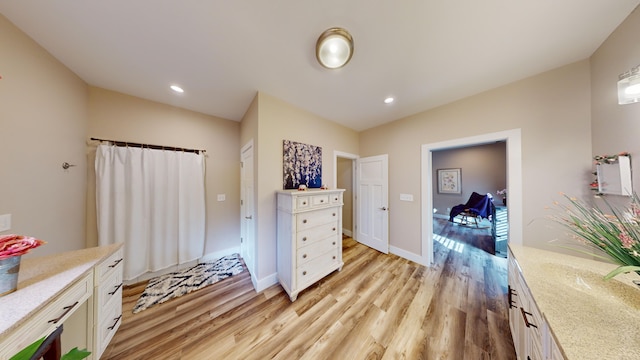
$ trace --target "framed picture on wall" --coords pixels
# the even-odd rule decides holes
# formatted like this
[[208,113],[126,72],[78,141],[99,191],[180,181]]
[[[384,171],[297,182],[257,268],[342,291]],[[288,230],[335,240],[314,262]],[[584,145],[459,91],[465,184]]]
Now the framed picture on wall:
[[437,169],[438,183],[438,193],[447,194],[461,194],[461,168],[452,168],[448,169]]

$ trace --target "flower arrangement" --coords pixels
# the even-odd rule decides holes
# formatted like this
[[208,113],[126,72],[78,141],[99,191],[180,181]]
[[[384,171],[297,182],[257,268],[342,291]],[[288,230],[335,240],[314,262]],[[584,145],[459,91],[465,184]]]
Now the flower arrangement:
[[594,156],[594,161],[595,165],[604,164],[613,164],[617,162],[620,155],[621,156],[630,156],[629,152],[623,152],[613,155],[598,155]]
[[16,256],[20,256],[25,254],[29,252],[30,250],[40,246],[46,243],[45,241],[41,240],[31,237],[20,235],[12,234],[7,235],[0,235],[0,260],[2,260]]
[[506,189],[498,190],[496,192],[497,194],[503,196],[501,197],[506,198],[507,194],[507,189],[505,188]]
[[555,203],[560,209],[564,210],[564,215],[552,218],[569,229],[574,238],[606,255],[595,255],[583,250],[572,247],[568,248],[599,257],[604,260],[611,260],[620,265],[604,277],[610,279],[620,274],[635,271],[640,273],[640,199],[635,193],[632,197],[629,209],[620,210],[614,207],[604,197],[603,200],[607,207],[607,213],[597,206],[591,206],[577,199],[563,194],[569,202],[565,204]]

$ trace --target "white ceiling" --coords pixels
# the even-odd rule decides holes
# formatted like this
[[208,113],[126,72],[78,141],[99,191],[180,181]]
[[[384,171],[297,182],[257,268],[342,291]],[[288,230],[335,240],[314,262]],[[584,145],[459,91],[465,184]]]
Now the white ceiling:
[[[106,1],[50,0],[0,0],[0,12],[89,84],[100,87],[237,121],[241,119],[257,91],[264,92],[310,112],[358,131],[366,129],[589,57],[638,4],[640,0],[549,0],[527,1],[501,0],[413,0],[391,1],[355,0],[110,0]],[[315,60],[315,40],[325,29],[335,26],[345,27],[354,36],[355,50],[351,63],[339,70],[325,70]],[[177,83],[186,89],[184,95],[176,96],[167,87]],[[390,105],[383,104],[383,99],[391,94],[398,100]]]

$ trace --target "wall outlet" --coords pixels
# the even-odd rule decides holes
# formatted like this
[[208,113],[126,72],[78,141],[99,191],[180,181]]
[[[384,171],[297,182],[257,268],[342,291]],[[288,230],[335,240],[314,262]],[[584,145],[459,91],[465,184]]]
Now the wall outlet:
[[217,194],[217,201],[225,201],[226,199],[226,195],[224,194]]
[[400,200],[405,201],[413,201],[413,195],[411,194],[400,194]]
[[5,215],[0,215],[0,232],[5,231],[7,231],[11,229],[11,214],[3,214]]

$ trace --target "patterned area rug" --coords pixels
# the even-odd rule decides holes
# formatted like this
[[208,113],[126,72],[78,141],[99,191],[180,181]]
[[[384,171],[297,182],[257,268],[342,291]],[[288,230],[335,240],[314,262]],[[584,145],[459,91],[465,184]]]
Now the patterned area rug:
[[177,272],[167,274],[151,279],[145,289],[135,306],[133,310],[134,314],[144,310],[156,304],[164,303],[169,300],[200,289],[206,286],[234,275],[241,273],[243,270],[239,254],[233,254],[222,258],[214,262],[208,263],[200,263],[193,267]]

